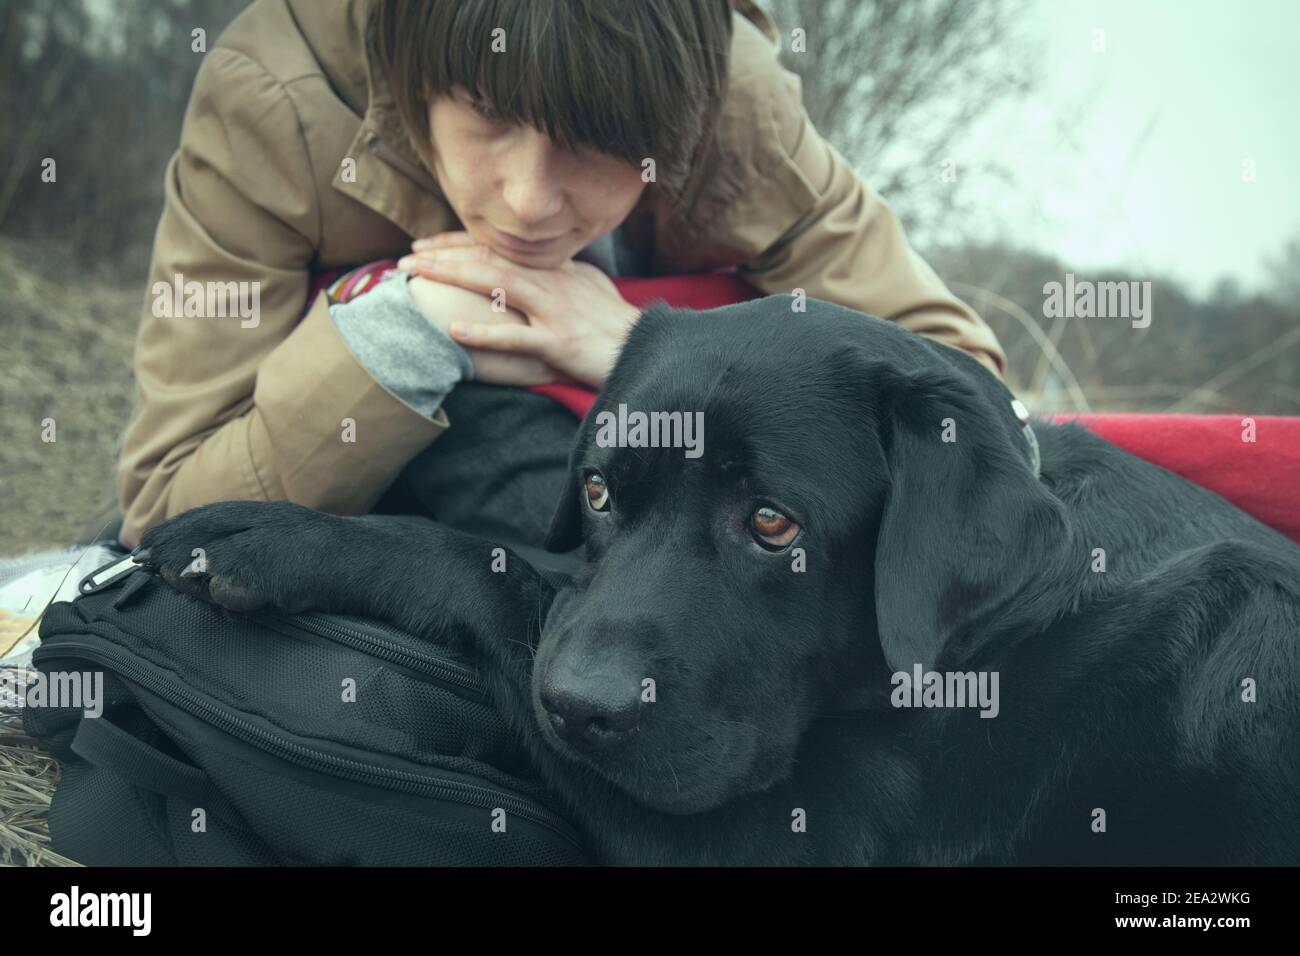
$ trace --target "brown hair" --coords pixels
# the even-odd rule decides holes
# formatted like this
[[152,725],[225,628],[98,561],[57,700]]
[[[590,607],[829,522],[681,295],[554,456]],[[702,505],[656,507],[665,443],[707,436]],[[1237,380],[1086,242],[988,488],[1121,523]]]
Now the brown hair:
[[[411,138],[426,158],[430,158],[429,101],[459,85],[507,121],[529,124],[565,147],[588,146],[640,166],[644,158],[654,158],[657,183],[680,202],[695,168],[707,151],[726,90],[732,24],[730,0],[376,0],[371,26],[371,56],[375,56]],[[504,29],[505,52],[493,52],[493,30]]]

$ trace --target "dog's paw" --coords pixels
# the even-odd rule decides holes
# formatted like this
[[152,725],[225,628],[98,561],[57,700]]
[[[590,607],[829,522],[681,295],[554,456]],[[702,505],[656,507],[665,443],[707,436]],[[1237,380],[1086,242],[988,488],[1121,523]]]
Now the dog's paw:
[[312,563],[326,552],[328,532],[338,518],[288,502],[227,501],[193,508],[145,532],[133,554],[137,564],[154,569],[174,589],[236,612],[271,609],[293,613],[323,606],[324,598]]

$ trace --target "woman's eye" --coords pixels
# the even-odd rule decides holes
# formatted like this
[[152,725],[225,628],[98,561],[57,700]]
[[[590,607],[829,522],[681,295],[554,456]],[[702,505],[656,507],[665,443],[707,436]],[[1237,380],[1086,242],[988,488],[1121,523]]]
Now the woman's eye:
[[751,531],[760,545],[771,550],[780,550],[787,546],[799,533],[801,526],[782,513],[768,506],[758,506],[751,514],[749,523]]
[[608,511],[609,501],[609,492],[605,481],[602,476],[594,472],[588,474],[585,480],[585,490],[587,501],[592,510],[598,512]]
[[479,101],[472,101],[470,104],[472,110],[481,118],[490,122],[496,122],[500,121],[500,116],[490,107]]

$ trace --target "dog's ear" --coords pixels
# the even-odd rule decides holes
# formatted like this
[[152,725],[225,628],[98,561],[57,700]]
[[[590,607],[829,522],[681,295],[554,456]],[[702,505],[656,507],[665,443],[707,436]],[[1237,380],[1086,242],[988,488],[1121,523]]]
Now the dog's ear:
[[1064,506],[1038,479],[1036,444],[1013,412],[1010,392],[971,360],[969,369],[954,361],[905,372],[893,366],[871,361],[868,375],[878,387],[875,403],[880,419],[880,437],[890,477],[875,547],[875,593],[879,632],[885,659],[894,671],[910,671],[917,663],[930,670],[943,654],[958,660],[971,656],[993,623],[1032,622],[1045,605],[1046,588],[1036,585],[1066,571],[1069,529]]

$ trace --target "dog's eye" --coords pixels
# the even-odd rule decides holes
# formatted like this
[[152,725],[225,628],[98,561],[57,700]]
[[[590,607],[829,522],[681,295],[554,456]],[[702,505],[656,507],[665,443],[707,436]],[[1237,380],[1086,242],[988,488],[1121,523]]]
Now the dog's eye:
[[598,473],[592,472],[587,475],[585,481],[585,490],[588,504],[593,511],[602,512],[608,510],[609,500],[609,492],[605,480]]
[[799,532],[801,526],[785,515],[768,506],[760,506],[755,508],[750,517],[750,527],[759,544],[771,550],[781,550],[791,542]]

